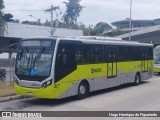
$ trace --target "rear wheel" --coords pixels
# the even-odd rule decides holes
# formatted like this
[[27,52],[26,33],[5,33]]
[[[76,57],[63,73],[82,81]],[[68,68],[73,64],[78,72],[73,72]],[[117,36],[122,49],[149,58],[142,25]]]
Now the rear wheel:
[[134,85],[135,83],[135,85],[139,85],[141,81],[141,78],[139,74],[136,74],[135,79]]
[[78,89],[78,99],[82,99],[87,97],[89,93],[89,84],[88,86],[87,82],[82,81],[79,86]]

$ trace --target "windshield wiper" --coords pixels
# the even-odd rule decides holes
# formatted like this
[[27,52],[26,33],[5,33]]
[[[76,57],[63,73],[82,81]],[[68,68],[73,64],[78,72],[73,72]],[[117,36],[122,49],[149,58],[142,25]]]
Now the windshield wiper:
[[41,48],[36,54],[34,58],[33,59],[33,67],[34,67],[36,62],[38,61],[42,54],[42,52],[43,54],[46,48]]
[[25,52],[26,58],[28,53],[27,64],[27,71],[29,68],[29,66],[31,58],[31,54],[29,52],[28,48],[26,46],[25,50],[26,54]]

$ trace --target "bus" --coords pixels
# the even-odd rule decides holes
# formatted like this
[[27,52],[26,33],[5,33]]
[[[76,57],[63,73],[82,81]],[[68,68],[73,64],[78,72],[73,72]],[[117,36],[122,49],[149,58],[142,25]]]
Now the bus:
[[23,39],[20,41],[16,59],[15,72],[14,89],[15,87],[16,94],[24,96],[31,96],[39,98],[55,99],[59,99],[72,96],[77,96],[81,99],[87,97],[89,94],[91,92],[121,85],[128,83],[133,83],[137,85],[142,81],[151,78],[153,74],[153,45],[149,44],[134,42],[129,42],[114,38],[96,37],[71,37],[67,38],[49,37],[41,37],[37,38],[33,38]]
[[154,73],[156,73],[160,74],[160,45],[158,46],[156,46],[154,50],[154,70],[153,68]]

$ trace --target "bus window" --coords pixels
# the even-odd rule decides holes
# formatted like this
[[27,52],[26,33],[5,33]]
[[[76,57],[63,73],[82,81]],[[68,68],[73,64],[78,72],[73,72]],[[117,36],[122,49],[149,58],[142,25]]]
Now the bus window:
[[129,61],[134,61],[135,59],[135,51],[133,46],[131,46],[133,47],[129,46],[128,49],[129,47],[128,52]]
[[94,45],[92,46],[93,50],[93,57],[94,63],[104,63],[104,46],[102,45]]
[[151,47],[152,48],[148,48],[148,60],[152,60],[153,58],[153,48]]
[[71,43],[65,43],[61,42],[63,43],[59,43],[59,45],[56,58],[55,74],[55,78],[56,82],[67,75],[72,72],[76,69],[75,56],[75,45]]
[[75,56],[76,58],[76,62],[78,65],[89,64],[91,63],[91,46],[89,45],[77,45],[76,48],[76,52]]
[[142,59],[142,48],[140,47],[135,47],[135,48],[134,52],[135,50],[134,60],[138,61]]
[[118,46],[117,49],[118,47],[117,56],[117,61],[121,62],[126,61],[128,61],[128,47],[126,46]]

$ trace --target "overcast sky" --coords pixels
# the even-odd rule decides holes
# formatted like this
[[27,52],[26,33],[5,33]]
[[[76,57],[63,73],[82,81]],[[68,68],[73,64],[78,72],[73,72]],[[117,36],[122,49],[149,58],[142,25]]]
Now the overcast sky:
[[[81,0],[81,5],[85,6],[85,7],[81,13],[79,19],[78,17],[78,22],[82,22],[86,25],[94,25],[98,23],[99,22],[105,22],[109,23],[114,22],[119,20],[123,20],[130,17],[129,16],[130,0]],[[20,19],[20,21],[29,20],[34,21],[35,19],[28,16],[28,15],[32,15],[38,19],[41,19],[43,23],[46,19],[50,20],[50,14],[46,13],[42,11],[22,11],[25,10],[44,10],[48,8],[53,4],[54,6],[58,6],[59,5],[63,13],[65,12],[66,8],[63,2],[69,0],[4,0],[5,5],[5,9],[4,12],[13,14],[15,19]],[[159,4],[160,6],[160,0],[132,0],[133,4],[132,19],[153,19],[160,18],[160,9]]]

